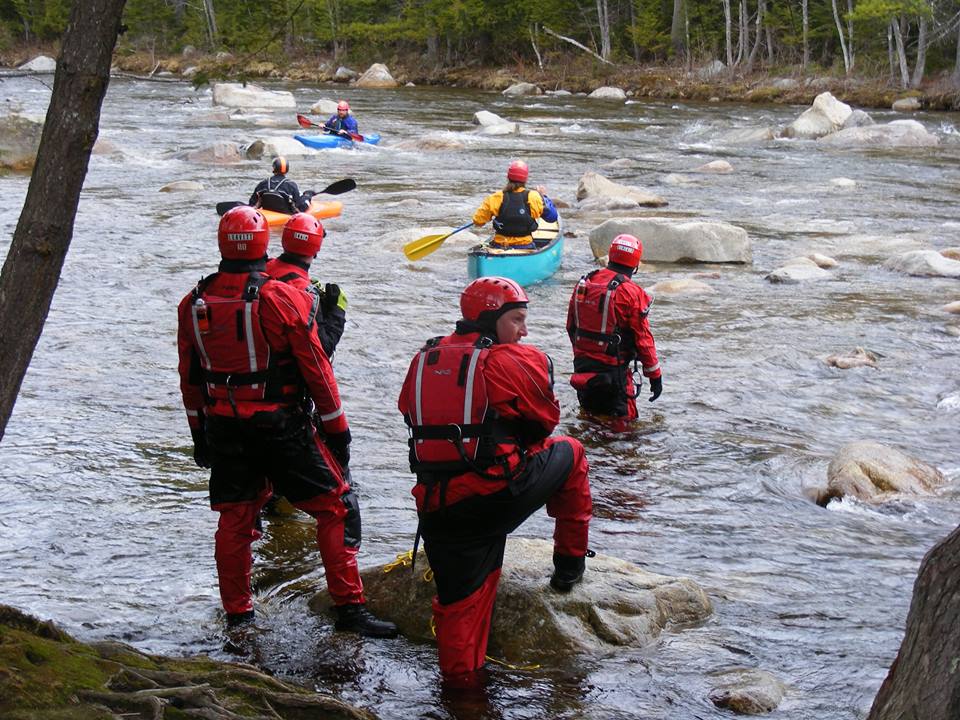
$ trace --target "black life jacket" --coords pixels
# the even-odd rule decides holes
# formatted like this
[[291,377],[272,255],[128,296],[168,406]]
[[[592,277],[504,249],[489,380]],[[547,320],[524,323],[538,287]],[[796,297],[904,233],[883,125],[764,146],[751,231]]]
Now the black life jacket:
[[531,216],[528,201],[529,190],[524,190],[517,192],[503,192],[503,198],[497,215],[493,220],[493,227],[498,234],[507,237],[522,237],[530,235],[538,228],[537,220]]
[[276,176],[276,175],[266,180],[266,189],[260,192],[258,198],[259,206],[265,209],[277,212],[292,214],[297,212],[297,208],[292,193],[284,189],[284,185],[290,180],[285,176]]
[[237,403],[255,402],[298,402],[303,396],[304,382],[292,354],[275,352],[270,348],[261,326],[259,314],[260,290],[270,278],[265,273],[254,271],[249,273],[244,289],[239,296],[218,296],[210,293],[207,289],[217,274],[210,275],[199,282],[192,294],[191,310],[195,345],[200,359],[202,380],[207,398],[227,401],[236,409]]

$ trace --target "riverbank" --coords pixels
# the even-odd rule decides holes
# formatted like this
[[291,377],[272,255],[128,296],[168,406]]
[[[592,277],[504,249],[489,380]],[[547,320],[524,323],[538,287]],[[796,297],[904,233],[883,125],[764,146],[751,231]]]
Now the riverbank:
[[[561,90],[588,93],[600,86],[619,86],[631,97],[664,100],[689,100],[701,102],[737,102],[809,105],[818,94],[828,91],[852,106],[868,109],[890,108],[897,99],[916,97],[924,111],[960,111],[960,87],[948,74],[930,79],[919,89],[904,90],[885,77],[848,77],[804,72],[798,67],[781,67],[777,73],[759,72],[748,74],[701,68],[690,71],[678,66],[607,65],[583,56],[564,55],[553,59],[542,67],[519,63],[500,68],[469,65],[430,68],[419,58],[391,58],[386,63],[400,86],[407,84],[470,88],[499,91],[517,82],[529,82],[544,90]],[[150,53],[118,50],[113,67],[122,72],[148,77],[183,77],[197,83],[220,80],[276,80],[334,82],[339,64],[328,58],[304,57],[274,61],[221,53],[210,55],[195,52],[163,57]],[[40,54],[55,56],[56,49],[31,46],[0,52],[0,65],[14,68]],[[361,73],[369,64],[357,62],[352,68]]]

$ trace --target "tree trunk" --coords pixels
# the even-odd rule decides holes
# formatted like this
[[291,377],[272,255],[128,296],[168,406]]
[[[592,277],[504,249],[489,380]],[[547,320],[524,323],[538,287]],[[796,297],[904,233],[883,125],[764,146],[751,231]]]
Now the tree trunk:
[[854,49],[853,4],[853,0],[847,0],[847,44],[851,73],[855,68],[855,62],[856,58]]
[[953,79],[955,84],[960,84],[960,24],[958,24],[957,41],[957,45],[955,59],[955,69],[953,75]]
[[903,641],[897,655],[874,701],[867,720],[956,720],[960,715],[960,634],[957,630],[960,619],[960,527],[931,549],[922,560],[914,588]]
[[907,65],[906,54],[900,24],[900,18],[894,18],[891,20],[891,24],[895,40],[901,78],[901,87],[905,89],[909,84],[909,75]]
[[767,53],[768,67],[772,67],[774,63],[774,47],[772,29],[768,23],[765,28],[765,33],[767,49]]
[[746,72],[752,71],[754,62],[758,52],[763,36],[763,19],[765,8],[765,0],[759,0],[757,8],[755,35],[754,43],[746,63]]
[[917,54],[911,84],[913,88],[919,87],[922,81],[925,71],[925,64],[928,41],[928,23],[926,18],[922,16],[919,19],[919,24],[917,44]]
[[674,53],[677,57],[683,57],[686,50],[685,45],[684,12],[684,0],[673,0],[673,13],[671,27],[671,43]]
[[97,138],[101,106],[108,84],[112,54],[120,27],[125,0],[86,0],[74,2],[64,34],[51,97],[35,165],[25,200],[0,277],[0,361],[0,435],[2,439],[24,376],[43,328],[72,237],[75,215],[92,148]]
[[809,0],[802,0],[802,34],[803,50],[802,68],[805,73],[810,61],[809,35]]
[[218,30],[216,20],[215,10],[213,6],[213,0],[203,0],[203,4],[206,17],[211,49],[216,49],[218,38]]
[[730,69],[733,65],[732,38],[732,17],[730,0],[722,0],[722,4],[723,8],[725,25],[725,40],[726,60],[727,68]]
[[892,22],[888,23],[887,30],[888,61],[889,65],[890,78],[889,79],[891,83],[895,82],[895,77],[896,73],[895,69],[896,63],[895,58],[893,32],[892,27]]
[[600,38],[601,38],[600,55],[605,60],[609,60],[611,53],[610,24],[609,19],[609,10],[607,0],[596,0]]
[[339,17],[340,13],[338,0],[326,0],[326,7],[331,30],[332,41],[333,47],[334,61],[338,62],[342,52],[342,48],[339,41]]
[[850,55],[849,57],[845,36],[845,32],[839,14],[837,4],[837,0],[831,0],[832,8],[840,42],[845,69],[845,74],[849,75],[851,68]]
[[738,65],[742,62],[744,56],[745,50],[749,43],[749,36],[748,13],[747,0],[741,0],[739,7],[739,16],[738,20],[739,28],[739,33],[737,53],[735,64]]
[[[630,21],[633,55],[635,62],[639,62],[640,58],[639,49],[637,42],[636,27],[636,15],[635,0],[630,0],[628,4],[630,11]],[[725,0],[728,4],[730,0]]]

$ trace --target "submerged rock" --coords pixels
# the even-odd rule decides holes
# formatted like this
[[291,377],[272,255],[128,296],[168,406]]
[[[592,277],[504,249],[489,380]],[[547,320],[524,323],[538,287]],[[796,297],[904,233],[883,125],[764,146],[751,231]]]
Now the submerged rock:
[[656,297],[664,295],[685,295],[709,293],[713,293],[717,291],[709,285],[701,281],[690,278],[677,279],[658,282],[651,287],[645,288],[647,292]]
[[218,83],[213,86],[212,95],[213,105],[238,108],[255,108],[296,109],[296,102],[292,92],[267,90],[253,84],[229,83]]
[[710,693],[710,700],[718,707],[731,710],[738,714],[752,715],[767,713],[777,708],[784,698],[785,685],[770,673],[755,668],[737,668],[716,675],[723,682]]
[[810,281],[827,279],[832,277],[830,273],[821,267],[812,259],[805,257],[796,257],[789,260],[781,267],[774,270],[765,277],[772,283],[793,284]]
[[[541,540],[510,538],[507,543],[490,636],[490,654],[516,661],[548,657],[556,658],[578,653],[607,653],[619,647],[643,647],[652,644],[664,629],[702,623],[712,614],[712,605],[703,590],[693,580],[650,573],[626,561],[600,554],[589,560],[583,582],[565,595],[550,589],[548,582],[552,569],[552,542]],[[378,567],[362,572],[369,608],[380,617],[396,623],[406,637],[433,642],[431,602],[436,590],[433,582],[424,579],[430,567],[421,552],[412,574],[409,565],[398,565],[388,572]],[[331,602],[325,591],[312,598],[310,608],[325,613]]]
[[515,97],[533,95],[542,95],[542,90],[534,84],[526,82],[520,82],[511,85],[502,91],[502,95]]
[[861,347],[856,347],[854,351],[842,354],[835,354],[827,356],[825,359],[826,364],[841,369],[849,369],[859,367],[877,367],[877,356]]
[[181,180],[169,183],[160,188],[159,192],[173,192],[200,191],[204,189],[204,185],[200,182],[188,180]]
[[900,254],[887,260],[883,265],[888,269],[916,276],[939,277],[960,277],[960,261],[950,259],[933,250],[917,250]]
[[656,262],[752,263],[751,245],[746,230],[727,223],[706,221],[681,221],[671,218],[616,218],[605,221],[590,232],[590,243],[594,256],[598,258],[607,255],[610,243],[615,236],[622,233],[629,233],[641,239],[644,246],[644,261]]

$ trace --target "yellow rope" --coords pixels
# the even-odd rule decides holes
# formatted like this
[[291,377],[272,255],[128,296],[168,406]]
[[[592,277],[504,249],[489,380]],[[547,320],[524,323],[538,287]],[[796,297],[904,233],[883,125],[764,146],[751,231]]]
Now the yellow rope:
[[[411,550],[396,556],[396,560],[384,565],[383,572],[388,573],[397,568],[412,566],[413,555]],[[428,567],[422,575],[422,579],[426,582],[432,582],[434,577],[432,569]]]

